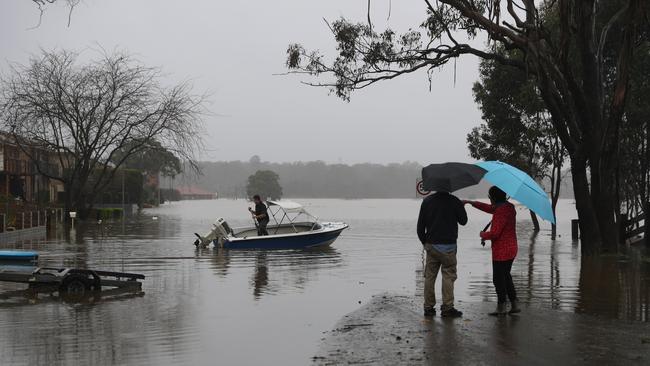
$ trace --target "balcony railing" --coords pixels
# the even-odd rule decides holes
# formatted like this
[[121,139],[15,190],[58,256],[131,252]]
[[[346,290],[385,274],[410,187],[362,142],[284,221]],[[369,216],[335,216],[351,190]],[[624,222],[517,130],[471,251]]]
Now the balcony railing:
[[[20,159],[14,159],[6,158],[4,162],[4,171],[10,174],[17,175],[30,175],[38,173],[38,169],[37,169],[35,164],[28,160]],[[60,167],[56,164],[41,162],[40,165],[41,171],[42,171],[50,175],[60,175]]]
[[5,159],[5,171],[11,174],[20,175],[25,175],[32,174],[33,170],[33,164],[29,164],[28,161],[19,159]]

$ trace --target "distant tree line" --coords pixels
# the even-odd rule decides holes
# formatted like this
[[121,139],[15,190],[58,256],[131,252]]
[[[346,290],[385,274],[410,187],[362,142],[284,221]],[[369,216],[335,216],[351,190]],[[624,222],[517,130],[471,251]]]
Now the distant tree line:
[[184,176],[180,178],[207,190],[217,191],[220,197],[235,197],[242,198],[247,195],[246,189],[249,177],[259,170],[269,170],[278,174],[283,197],[326,198],[414,198],[416,179],[420,175],[421,165],[415,162],[394,163],[386,165],[367,163],[349,165],[343,164],[328,164],[322,161],[279,163],[263,162],[256,156],[247,161],[200,162],[199,166],[203,174],[199,177]]

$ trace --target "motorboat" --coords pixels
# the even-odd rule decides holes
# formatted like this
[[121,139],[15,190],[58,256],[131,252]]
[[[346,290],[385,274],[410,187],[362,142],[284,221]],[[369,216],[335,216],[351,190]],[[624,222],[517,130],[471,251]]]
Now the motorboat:
[[19,262],[32,263],[38,261],[38,253],[29,251],[5,250],[0,250],[0,262]]
[[295,202],[284,200],[280,201],[267,201],[268,210],[270,221],[267,227],[268,235],[258,236],[257,222],[254,226],[233,228],[222,218],[218,218],[213,225],[211,231],[204,235],[194,234],[199,238],[193,243],[198,247],[206,247],[211,244],[228,249],[300,249],[330,246],[349,225],[342,222],[322,222],[305,210],[303,206]]

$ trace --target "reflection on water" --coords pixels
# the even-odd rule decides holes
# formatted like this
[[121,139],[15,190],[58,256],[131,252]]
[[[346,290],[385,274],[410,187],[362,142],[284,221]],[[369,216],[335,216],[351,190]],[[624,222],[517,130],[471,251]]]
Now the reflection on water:
[[[250,250],[238,250],[232,251],[221,248],[201,248],[195,249],[196,258],[209,258],[214,274],[223,277],[227,276],[231,267],[238,268],[254,268],[249,283],[255,300],[259,300],[264,294],[274,294],[285,290],[294,291],[305,288],[310,280],[317,275],[317,270],[323,270],[334,269],[341,265],[341,255],[338,250],[332,247],[303,250],[276,250],[272,251]],[[272,286],[268,286],[271,281]]]
[[262,252],[256,255],[255,269],[252,281],[253,293],[255,299],[259,300],[260,297],[264,292],[268,284],[268,270],[266,258],[266,253]]
[[601,259],[589,258],[584,258],[581,263],[579,300],[575,309],[580,312],[591,313],[614,318],[650,321],[650,263],[642,250],[629,250],[622,256],[612,256]]
[[[304,365],[315,352],[323,331],[329,330],[344,314],[355,309],[374,294],[385,291],[422,295],[423,254],[415,234],[415,221],[419,206],[418,200],[302,200],[309,210],[325,220],[343,220],[351,225],[329,249],[302,251],[231,251],[220,249],[194,249],[193,232],[204,232],[218,216],[224,216],[233,227],[248,225],[250,220],[245,201],[218,200],[181,202],[151,210],[135,220],[78,226],[74,232],[54,234],[48,237],[3,244],[2,248],[28,249],[41,252],[41,266],[70,266],[142,273],[147,276],[139,296],[104,296],[97,301],[69,304],[54,297],[31,298],[18,291],[22,286],[0,283],[0,353],[2,364],[39,365],[92,364],[96,365],[149,364],[267,364]],[[520,250],[513,267],[513,275],[521,301],[545,308],[583,312],[621,319],[648,321],[650,263],[639,250],[630,250],[625,256],[581,260],[579,246],[570,240],[569,225],[560,226],[558,240],[551,240],[549,231],[532,233],[526,212],[522,210],[518,227]],[[478,233],[490,218],[470,210],[470,223],[460,231],[456,298],[461,309],[477,301],[496,301],[491,278],[490,250],[479,245]],[[575,214],[569,200],[560,204],[560,220],[567,223]]]
[[136,297],[141,297],[145,295],[144,291],[139,289],[121,288],[109,289],[96,293],[92,292],[81,296],[72,296],[55,292],[37,292],[30,289],[11,290],[0,292],[0,309],[4,309],[29,305],[35,305],[47,303],[64,303],[78,305],[95,305],[101,302],[119,301]]

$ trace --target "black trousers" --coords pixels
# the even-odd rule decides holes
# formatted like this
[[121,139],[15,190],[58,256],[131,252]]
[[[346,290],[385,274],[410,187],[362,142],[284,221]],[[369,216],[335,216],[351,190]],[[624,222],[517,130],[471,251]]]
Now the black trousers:
[[264,236],[269,235],[267,229],[267,225],[269,222],[268,218],[264,220],[262,220],[258,221],[258,235],[260,236]]
[[511,275],[511,271],[513,260],[506,261],[493,261],[493,283],[495,287],[499,303],[505,303],[508,299],[512,302],[517,301],[517,298],[515,289]]

